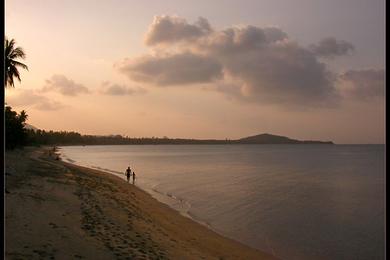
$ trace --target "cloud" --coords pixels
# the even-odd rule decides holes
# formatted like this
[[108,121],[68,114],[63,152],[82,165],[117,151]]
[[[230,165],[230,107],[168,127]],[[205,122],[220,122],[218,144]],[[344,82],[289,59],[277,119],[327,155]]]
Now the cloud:
[[364,70],[350,70],[340,75],[339,77],[340,83],[347,87],[344,90],[344,94],[348,96],[353,97],[364,100],[367,100],[376,97],[383,97],[385,89],[385,71],[382,69],[366,69]]
[[195,39],[202,36],[206,35],[212,31],[212,30],[208,22],[205,18],[199,17],[197,21],[193,24],[188,24],[186,20],[182,18],[175,16],[169,16],[163,15],[161,16],[155,16],[153,22],[150,27],[146,35],[145,39],[145,43],[150,46],[158,44],[164,44],[181,41],[186,41]]
[[[277,28],[262,28],[251,26],[230,28],[210,36],[197,46],[197,51],[205,53],[219,61],[223,66],[226,75],[242,83],[238,86],[239,91],[232,91],[231,85],[226,91],[230,93],[239,93],[243,99],[265,103],[293,104],[306,105],[323,105],[331,99],[337,100],[337,94],[333,84],[335,77],[327,68],[325,64],[319,61],[313,53],[296,43],[289,40],[287,34]],[[223,92],[223,87],[218,88]]]
[[134,95],[138,94],[142,94],[146,93],[146,90],[143,88],[132,88],[128,87],[125,85],[121,85],[113,83],[113,84],[109,82],[103,82],[103,84],[102,84],[104,88],[101,91],[102,94],[115,96]]
[[206,51],[210,54],[225,55],[233,55],[256,50],[260,50],[271,44],[287,39],[287,34],[276,27],[269,27],[261,28],[249,25],[242,27],[234,27],[228,28],[222,31],[217,31],[210,35],[199,40],[194,44],[197,51]]
[[79,94],[85,93],[89,93],[89,92],[88,88],[87,88],[81,84],[76,83],[72,80],[67,78],[63,75],[55,74],[50,79],[46,80],[46,84],[42,89],[43,92],[50,91],[57,91],[63,95],[70,96],[75,96]]
[[120,64],[116,65],[120,71],[126,75],[131,79],[135,81],[155,84],[158,86],[181,85],[209,82],[219,78],[222,76],[222,66],[217,61],[212,58],[186,52],[177,54],[158,56],[145,56],[130,60],[129,59],[125,60]]
[[336,56],[339,56],[348,54],[355,50],[355,46],[350,43],[345,41],[339,40],[334,39],[336,38],[331,37],[327,37],[322,40],[317,44],[313,44],[309,46],[310,50],[316,55],[320,57],[323,57],[332,58]]
[[[242,26],[233,26],[220,30],[213,29],[205,18],[200,18],[195,24],[189,24],[185,19],[169,16],[156,16],[146,36],[146,44],[159,55],[148,55],[125,60],[115,67],[133,81],[148,83],[158,86],[183,86],[187,84],[208,83],[217,85],[214,89],[220,92],[225,92],[228,96],[252,102],[278,104],[288,106],[333,106],[341,99],[336,87],[337,75],[328,69],[327,65],[319,58],[324,57],[329,58],[347,54],[354,50],[354,46],[348,42],[329,37],[324,39],[318,43],[305,47],[290,39],[287,33],[277,27],[262,27],[250,25]],[[164,44],[164,49],[160,49],[160,44]]]
[[66,106],[57,101],[48,98],[48,97],[41,95],[37,94],[35,91],[31,90],[24,90],[18,93],[18,94],[7,97],[6,103],[12,106],[21,106],[26,106],[37,109],[38,110],[53,111],[61,109],[65,107]]

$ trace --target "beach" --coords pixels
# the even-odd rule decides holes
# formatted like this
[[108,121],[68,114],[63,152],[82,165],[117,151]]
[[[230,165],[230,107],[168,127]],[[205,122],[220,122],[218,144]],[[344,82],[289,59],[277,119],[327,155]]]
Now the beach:
[[249,247],[220,235],[200,224],[181,215],[176,211],[161,203],[135,185],[130,184],[115,176],[99,171],[71,164],[55,159],[56,155],[50,152],[50,148],[29,148],[7,152],[5,156],[5,189],[5,258],[10,259],[277,259],[271,255]]

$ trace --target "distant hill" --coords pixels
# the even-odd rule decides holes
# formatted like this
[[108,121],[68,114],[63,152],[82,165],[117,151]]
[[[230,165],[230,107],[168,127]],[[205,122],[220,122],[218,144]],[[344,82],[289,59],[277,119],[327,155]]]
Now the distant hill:
[[316,144],[333,144],[333,142],[329,141],[316,141],[306,140],[302,141],[288,138],[289,137],[275,135],[264,133],[265,134],[261,134],[247,137],[236,140],[240,143],[255,144],[311,144],[309,143]]

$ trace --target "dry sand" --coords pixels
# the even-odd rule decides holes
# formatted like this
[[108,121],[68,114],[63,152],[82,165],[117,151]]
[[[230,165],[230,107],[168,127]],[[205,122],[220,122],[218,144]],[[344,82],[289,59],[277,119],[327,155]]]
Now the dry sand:
[[55,160],[53,155],[50,155],[49,148],[27,148],[17,151],[7,152],[5,158],[6,189],[5,200],[5,259],[276,259],[270,255],[248,247],[230,239],[226,238],[187,218],[153,198],[142,190],[113,175]]

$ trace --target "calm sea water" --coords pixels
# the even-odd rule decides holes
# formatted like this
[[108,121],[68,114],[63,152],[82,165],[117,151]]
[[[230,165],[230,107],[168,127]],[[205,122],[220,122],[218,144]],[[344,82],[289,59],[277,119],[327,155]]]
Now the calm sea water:
[[138,176],[136,184],[163,202],[204,224],[221,234],[284,259],[384,259],[384,232],[385,174],[384,145],[125,145],[121,146],[71,146],[61,147],[62,158],[77,164],[101,169],[124,178],[124,172],[129,164]]

